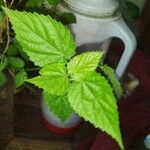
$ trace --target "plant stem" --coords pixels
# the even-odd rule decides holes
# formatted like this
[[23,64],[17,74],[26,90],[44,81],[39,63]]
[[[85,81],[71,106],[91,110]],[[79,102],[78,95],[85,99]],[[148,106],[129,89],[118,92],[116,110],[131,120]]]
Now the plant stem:
[[18,6],[22,1],[23,0],[19,0],[19,1],[16,6]]
[[23,86],[19,88],[15,88],[14,90],[14,94],[16,94],[20,92],[24,89],[25,86]]
[[36,90],[27,84],[24,84],[24,86],[32,92],[35,93],[36,91]]
[[[7,36],[7,41],[5,49],[3,52],[3,54],[6,54],[7,50],[9,46],[10,41],[9,28],[9,19],[7,15],[4,19],[5,22],[6,20],[6,24]],[[6,0],[3,0],[5,4],[5,7],[8,8],[7,5],[7,4]],[[12,1],[13,3],[13,0]]]
[[12,0],[10,4],[9,8],[11,8],[14,2],[14,0]]
[[25,69],[25,71],[37,71],[41,69],[39,68],[29,68]]
[[9,72],[11,76],[15,79],[15,75],[11,69],[8,69]]
[[3,31],[2,27],[0,27],[0,43],[2,43],[2,37]]
[[3,52],[3,54],[6,54],[7,51],[9,46],[10,41],[9,28],[9,19],[7,15],[5,18],[7,31],[7,41],[5,49]]

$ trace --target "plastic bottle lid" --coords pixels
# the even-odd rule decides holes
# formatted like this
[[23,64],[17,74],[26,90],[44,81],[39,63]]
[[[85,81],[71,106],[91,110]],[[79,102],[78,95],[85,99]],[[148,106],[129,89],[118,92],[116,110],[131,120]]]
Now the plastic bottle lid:
[[115,14],[118,10],[119,6],[119,4],[117,0],[64,0],[71,8],[79,12],[94,16],[102,17],[111,16]]
[[147,136],[144,141],[145,146],[149,149],[150,149],[150,134],[148,135]]

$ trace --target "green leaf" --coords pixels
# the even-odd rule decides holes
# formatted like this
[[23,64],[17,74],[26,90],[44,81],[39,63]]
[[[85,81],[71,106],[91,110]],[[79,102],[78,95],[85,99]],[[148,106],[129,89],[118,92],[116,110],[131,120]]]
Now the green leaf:
[[59,17],[59,21],[63,23],[65,25],[71,24],[72,23],[76,23],[76,18],[74,14],[72,13],[64,13]]
[[19,53],[21,56],[23,58],[28,61],[29,61],[29,56],[21,49],[19,49]]
[[22,46],[24,51],[28,54],[30,58],[36,65],[43,66],[46,64],[50,63],[61,62],[66,62],[66,59],[69,59],[74,55],[75,51],[75,44],[73,40],[72,36],[69,30],[59,22],[57,22],[50,17],[48,16],[40,15],[36,13],[33,14],[31,13],[14,11],[12,10],[5,9],[9,17],[15,31],[17,40],[19,41]]
[[73,80],[80,80],[80,78],[81,78],[88,72],[94,71],[97,67],[99,62],[100,62],[101,57],[103,56],[103,52],[97,51],[96,52],[92,51],[90,52],[86,52],[76,56],[69,62],[67,68],[68,66],[68,72],[71,76]]
[[63,77],[59,77],[43,76],[39,76],[28,80],[27,81],[33,84],[34,84],[40,88],[41,88],[48,92],[52,94],[58,95],[62,95],[66,93],[66,89],[68,82],[67,83],[67,78]]
[[24,84],[24,83],[27,79],[27,73],[23,70],[22,70],[16,74],[15,83],[16,81],[16,88],[18,88]]
[[29,0],[26,2],[26,6],[29,7],[39,7],[43,4],[44,0]]
[[3,0],[0,0],[0,6],[4,6],[5,5]]
[[61,63],[53,63],[55,64],[50,64],[46,65],[40,70],[40,74],[44,76],[64,76],[62,77],[66,76],[66,69],[65,64]]
[[123,150],[123,146],[119,125],[119,120],[116,102],[116,100],[114,96],[111,88],[108,82],[105,78],[94,72],[86,76],[88,77],[83,80],[78,82],[73,82],[69,89],[68,97],[71,107],[82,117],[86,120],[92,123],[96,128],[100,128],[100,129],[113,137],[118,143]]
[[1,11],[0,12],[0,23],[3,21],[5,14],[3,10]]
[[6,82],[7,80],[5,74],[2,72],[0,72],[0,86],[3,86]]
[[60,0],[47,0],[49,4],[53,5],[57,5],[62,1]]
[[125,1],[126,8],[125,9],[125,10],[131,18],[136,19],[138,18],[140,13],[140,9],[137,5],[132,2],[128,1]]
[[67,95],[58,96],[49,94],[48,92],[44,92],[43,95],[44,97],[43,98],[46,103],[46,104],[51,112],[52,112],[63,122],[70,117],[70,115],[74,112],[70,106],[69,102],[68,101]]
[[114,92],[118,98],[121,96],[122,96],[123,92],[120,82],[118,81],[114,71],[112,68],[106,65],[102,66],[101,67],[101,68],[104,73],[104,75],[105,73],[108,79],[112,85]]
[[10,45],[7,51],[7,55],[10,56],[15,56],[19,54],[20,56],[21,54],[21,57],[27,60],[29,60],[29,58],[25,52],[23,50],[21,46],[16,39],[14,39],[13,44]]
[[7,51],[7,55],[10,56],[16,56],[18,53],[18,46],[16,45],[10,45]]
[[4,70],[6,68],[7,64],[7,59],[4,59],[4,61],[0,63],[0,72]]
[[11,67],[19,69],[23,68],[25,64],[24,63],[24,62],[21,58],[17,57],[7,57],[8,63]]
[[44,67],[40,72],[41,76],[36,77],[28,80],[28,82],[29,82],[36,85],[40,88],[45,89],[43,90],[51,94],[56,95],[64,95],[67,91],[68,83],[68,79],[66,73],[65,66],[63,64],[57,63],[55,64],[49,64],[45,66]]

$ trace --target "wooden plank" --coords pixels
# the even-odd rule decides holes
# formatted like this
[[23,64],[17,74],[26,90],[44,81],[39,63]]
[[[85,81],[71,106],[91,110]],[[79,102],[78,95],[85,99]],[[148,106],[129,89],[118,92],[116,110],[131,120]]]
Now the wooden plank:
[[85,138],[90,135],[94,135],[96,131],[97,133],[97,129],[93,128],[93,126],[88,123],[84,123],[78,131],[71,135],[58,135],[52,132],[51,132],[43,125],[40,105],[40,97],[31,95],[26,91],[22,91],[22,92],[16,95],[15,98],[15,108],[14,127],[15,137],[29,138],[33,138],[45,140],[51,140],[62,141],[73,142],[75,143],[80,140]]
[[11,78],[10,74],[6,73],[7,81],[7,83],[3,86],[0,87],[0,149],[2,150],[5,145],[11,140],[14,134],[13,121],[14,117],[13,112],[13,94],[14,86],[12,76]]
[[28,138],[17,138],[17,137],[13,139],[10,143],[6,149],[7,150],[43,150],[41,149],[46,150],[72,150],[72,144],[68,142],[52,141],[40,140]]

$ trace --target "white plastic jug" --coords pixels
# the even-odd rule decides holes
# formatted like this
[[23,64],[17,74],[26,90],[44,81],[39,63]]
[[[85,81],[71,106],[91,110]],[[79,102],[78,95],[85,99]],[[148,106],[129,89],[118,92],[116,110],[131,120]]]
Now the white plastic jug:
[[128,27],[124,21],[119,10],[119,4],[117,0],[64,0],[58,7],[59,11],[64,12],[71,12],[75,14],[77,21],[77,23],[71,25],[71,29],[75,37],[76,42],[79,49],[86,50],[100,49],[101,48],[107,51],[109,47],[111,40],[112,37],[116,37],[120,38],[123,42],[125,46],[125,49],[117,66],[116,70],[116,74],[120,79],[124,73],[131,58],[135,50],[136,44],[136,40],[134,35]]

